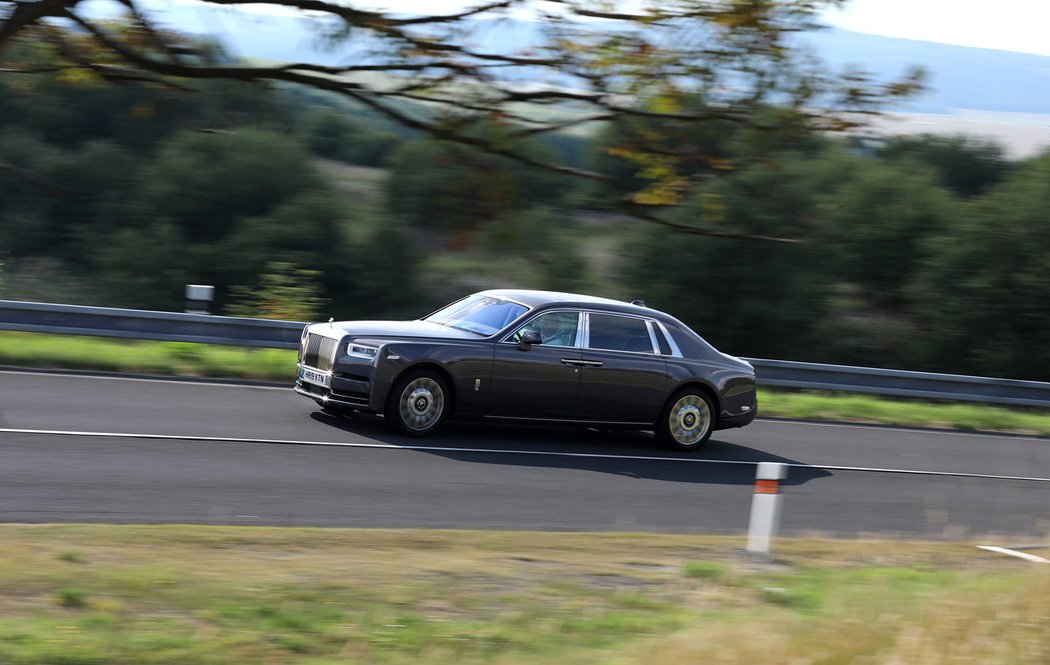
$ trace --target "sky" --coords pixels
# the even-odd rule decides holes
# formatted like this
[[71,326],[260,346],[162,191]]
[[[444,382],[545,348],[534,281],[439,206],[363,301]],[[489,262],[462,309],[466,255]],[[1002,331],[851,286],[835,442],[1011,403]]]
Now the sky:
[[[847,30],[887,36],[975,47],[1024,52],[1050,56],[1050,0],[850,0],[843,9],[826,11],[824,18],[831,25]],[[348,4],[414,14],[452,12],[483,3],[488,0],[342,0]],[[253,13],[287,13],[286,9],[272,6],[248,5]],[[158,8],[170,3],[192,4],[195,0],[146,0]],[[641,0],[624,0],[611,3],[626,8],[639,5]]]
[[848,30],[895,37],[975,47],[1024,52],[1050,56],[1050,0],[851,0],[844,9],[829,12],[825,18],[834,26]]

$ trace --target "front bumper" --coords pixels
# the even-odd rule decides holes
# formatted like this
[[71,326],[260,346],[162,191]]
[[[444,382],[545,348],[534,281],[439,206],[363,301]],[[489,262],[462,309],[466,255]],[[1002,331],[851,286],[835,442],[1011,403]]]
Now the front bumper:
[[[316,325],[305,329],[300,350],[295,382],[293,388],[296,393],[314,400],[319,404],[366,411],[377,411],[374,389],[374,379],[376,374],[375,359],[350,353],[347,346],[349,338],[339,331],[334,334],[330,326]],[[309,370],[310,374],[327,375],[327,387],[304,380],[304,370]]]
[[377,411],[372,401],[372,372],[362,370],[372,370],[371,365],[361,366],[355,363],[344,365],[337,362],[331,371],[331,387],[328,388],[301,380],[303,368],[315,371],[324,371],[301,363],[297,364],[297,377],[293,387],[296,393],[312,399],[323,406],[329,405],[368,411]]

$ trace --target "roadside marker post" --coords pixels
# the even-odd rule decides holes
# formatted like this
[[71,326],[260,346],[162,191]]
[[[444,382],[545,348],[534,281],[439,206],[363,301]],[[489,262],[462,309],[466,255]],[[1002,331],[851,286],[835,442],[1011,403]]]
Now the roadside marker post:
[[760,462],[757,467],[756,481],[751,510],[746,551],[751,553],[764,554],[770,553],[772,539],[778,525],[780,509],[780,481],[786,477],[787,468],[785,464],[774,462]]

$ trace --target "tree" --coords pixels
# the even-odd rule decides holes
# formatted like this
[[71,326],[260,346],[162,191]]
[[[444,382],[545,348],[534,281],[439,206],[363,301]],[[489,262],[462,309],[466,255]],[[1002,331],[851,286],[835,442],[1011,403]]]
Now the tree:
[[[703,242],[700,238],[682,238],[649,227],[624,248],[620,261],[629,292],[618,294],[625,299],[640,298],[654,308],[681,313],[683,320],[719,348],[738,355],[820,361],[819,333],[826,316],[835,269],[830,257],[835,250],[819,242],[801,244],[761,243],[732,239],[722,243]],[[736,227],[760,237],[779,227],[784,219],[806,220],[820,237],[822,220],[817,214],[822,186],[837,177],[822,160],[795,153],[781,155],[769,166],[756,168],[708,184],[694,199],[675,212],[691,224],[697,219],[716,226],[730,220]]]
[[[571,190],[555,176],[547,172],[531,169],[509,159],[480,153],[464,146],[428,139],[404,142],[389,158],[390,176],[386,184],[388,209],[400,215],[414,225],[452,236],[452,245],[462,247],[472,244],[477,233],[489,224],[507,220],[531,204],[555,205]],[[532,155],[552,154],[555,149],[534,139],[529,151]]]
[[320,295],[320,272],[300,268],[289,262],[270,262],[266,267],[256,288],[241,286],[232,287],[226,311],[227,315],[234,316],[299,321],[315,321],[327,302]]
[[[797,33],[815,28],[820,10],[844,0],[677,0],[644,2],[636,12],[614,12],[599,0],[491,0],[451,14],[405,16],[320,0],[205,0],[209,6],[275,5],[315,24],[318,36],[359,45],[357,60],[339,67],[307,62],[269,65],[232,62],[212,47],[160,28],[142,0],[118,0],[126,14],[117,21],[99,21],[86,12],[87,0],[0,0],[0,56],[4,71],[114,81],[149,81],[167,87],[186,87],[186,80],[228,79],[299,84],[343,96],[410,129],[542,169],[605,183],[611,176],[532,154],[520,140],[592,122],[615,123],[627,140],[611,147],[635,165],[639,186],[619,198],[618,204],[634,216],[684,232],[714,236],[746,236],[742,231],[683,223],[667,211],[691,199],[707,180],[735,168],[704,145],[679,141],[696,127],[735,125],[770,151],[784,148],[780,139],[815,130],[842,130],[856,125],[860,117],[918,89],[920,74],[914,71],[898,81],[878,84],[862,71],[831,72],[798,44]],[[479,33],[512,13],[527,13],[540,28],[540,39],[524,50],[477,47]],[[503,131],[477,132],[478,124],[496,121]],[[380,72],[383,78],[361,76]]]
[[920,162],[934,169],[938,182],[958,195],[967,198],[980,195],[1009,175],[1012,166],[1008,160],[1003,146],[993,141],[964,136],[940,136],[925,134],[913,137],[902,137],[893,140],[877,152],[880,156],[895,161]]
[[860,287],[865,300],[875,306],[897,308],[905,302],[905,289],[919,269],[926,252],[929,238],[948,231],[955,208],[951,195],[937,184],[932,169],[918,162],[888,163],[866,159],[855,164],[851,178],[824,199],[823,214],[826,221],[821,239],[836,250],[828,259],[836,265],[838,278]]
[[1043,380],[1050,378],[1050,348],[1045,341],[1050,324],[1050,310],[1046,305],[1050,291],[1050,226],[1046,212],[1050,207],[1050,154],[1043,154],[982,198],[966,204],[951,232],[937,236],[932,242],[921,274],[913,282],[911,292],[913,314],[922,324],[924,353],[940,370]]

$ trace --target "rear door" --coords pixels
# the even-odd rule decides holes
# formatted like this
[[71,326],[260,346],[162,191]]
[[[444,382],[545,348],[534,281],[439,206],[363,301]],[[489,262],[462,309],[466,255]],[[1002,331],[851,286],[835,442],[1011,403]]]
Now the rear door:
[[642,317],[609,313],[589,312],[586,319],[581,375],[575,414],[577,419],[632,423],[655,423],[662,409],[668,383],[665,359],[661,355],[649,320]]

